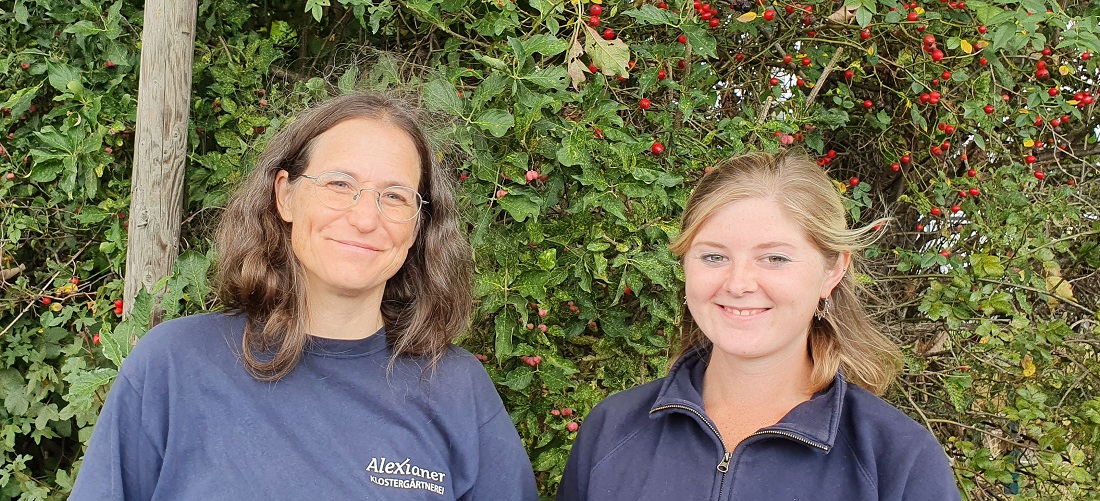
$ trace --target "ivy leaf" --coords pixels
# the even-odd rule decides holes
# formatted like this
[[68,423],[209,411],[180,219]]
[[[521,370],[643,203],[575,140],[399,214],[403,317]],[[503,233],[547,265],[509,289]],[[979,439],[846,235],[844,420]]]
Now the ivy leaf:
[[606,40],[590,26],[585,26],[587,34],[585,41],[585,51],[589,56],[594,64],[606,75],[612,75],[627,76],[630,53],[628,45],[619,39]]

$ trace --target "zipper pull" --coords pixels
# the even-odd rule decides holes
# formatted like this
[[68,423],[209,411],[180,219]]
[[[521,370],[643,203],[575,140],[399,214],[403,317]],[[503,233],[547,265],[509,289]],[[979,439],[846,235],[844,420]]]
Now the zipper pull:
[[729,466],[730,461],[732,457],[732,452],[725,452],[723,458],[717,466],[717,469],[719,472],[724,474],[728,472]]

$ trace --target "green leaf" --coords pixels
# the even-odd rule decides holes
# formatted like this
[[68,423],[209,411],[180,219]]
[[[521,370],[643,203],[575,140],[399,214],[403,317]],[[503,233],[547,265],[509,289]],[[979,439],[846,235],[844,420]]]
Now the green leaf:
[[509,372],[505,378],[499,383],[515,391],[520,391],[528,387],[533,382],[533,372],[529,367],[521,366]]
[[315,21],[320,22],[323,14],[323,8],[330,6],[330,0],[306,0],[304,12],[311,13]]
[[342,93],[349,93],[354,92],[357,81],[358,81],[359,71],[358,67],[354,65],[350,65],[344,73],[343,73],[338,80],[338,87]]
[[504,110],[496,109],[489,109],[480,113],[473,119],[473,123],[479,126],[482,130],[486,130],[495,137],[501,137],[505,135],[509,129],[514,126],[515,120],[511,113]]
[[538,86],[547,89],[565,90],[568,76],[566,69],[559,66],[553,66],[555,67],[536,69],[528,74],[523,76],[522,78],[533,83]]
[[41,83],[32,87],[28,87],[15,91],[4,103],[2,107],[10,109],[11,115],[18,117],[27,111],[37,96],[38,91],[41,87]]
[[462,115],[463,103],[454,86],[449,82],[442,80],[432,80],[425,85],[423,91],[423,98],[425,106],[430,110],[441,111],[457,116]]
[[557,151],[556,158],[563,166],[573,166],[580,165],[586,162],[588,158],[586,148],[586,144],[585,135],[580,131],[575,131],[562,139],[561,146]]
[[612,75],[627,76],[630,51],[626,43],[618,39],[606,40],[591,27],[586,25],[586,34],[584,48],[586,53],[594,64],[606,75]]
[[864,6],[860,6],[855,13],[855,18],[857,23],[860,27],[865,28],[869,26],[871,22],[874,13]]
[[539,53],[547,57],[553,57],[565,51],[569,45],[566,41],[560,39],[550,34],[538,34],[523,42],[524,50],[529,54]]
[[494,330],[495,336],[494,349],[495,357],[499,360],[512,356],[513,352],[512,334],[515,324],[508,319],[506,315],[498,314],[494,320]]
[[535,218],[540,213],[540,209],[539,205],[523,195],[515,195],[509,194],[499,199],[498,202],[505,211],[515,220],[521,222],[529,218]]
[[705,58],[716,58],[717,40],[709,33],[708,29],[700,25],[692,24],[687,24],[682,27],[694,53]]
[[84,399],[89,399],[93,397],[96,390],[112,382],[118,374],[117,370],[112,368],[99,368],[89,371],[80,371],[65,379],[70,384],[69,393],[73,398]]
[[660,9],[653,5],[645,4],[641,8],[622,12],[622,14],[633,18],[643,25],[660,25],[675,26],[679,25],[680,21],[679,17],[666,9]]

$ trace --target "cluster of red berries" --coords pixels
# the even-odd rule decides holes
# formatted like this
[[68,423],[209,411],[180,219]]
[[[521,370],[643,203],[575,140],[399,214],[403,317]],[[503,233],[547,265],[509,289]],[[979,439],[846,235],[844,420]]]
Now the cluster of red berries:
[[123,306],[124,304],[122,299],[116,299],[113,301],[114,309],[114,313],[117,315],[122,315],[123,311]]
[[828,150],[822,157],[817,160],[818,165],[823,166],[829,165],[837,156],[836,150]]
[[530,366],[535,367],[542,363],[542,356],[534,355],[536,356],[521,356],[521,361]]
[[924,104],[938,105],[941,99],[942,95],[939,91],[933,91],[929,93],[921,93],[919,96],[919,103]]
[[694,10],[700,15],[701,19],[705,20],[711,28],[716,28],[720,25],[719,10],[708,3],[703,3],[698,0],[694,0],[693,5]]
[[933,61],[938,62],[942,60],[945,55],[943,51],[937,47],[936,39],[934,35],[929,34],[924,36],[923,40],[922,49],[925,53],[928,53]]
[[1085,90],[1074,94],[1074,98],[1077,102],[1078,109],[1084,109],[1085,107],[1094,103],[1095,99],[1091,91]]
[[[574,410],[568,407],[566,407],[559,409],[552,409],[550,412],[551,415],[555,417],[562,417],[569,418],[574,415]],[[571,433],[576,432],[579,428],[579,424],[574,421],[570,421],[566,423],[566,429]]]

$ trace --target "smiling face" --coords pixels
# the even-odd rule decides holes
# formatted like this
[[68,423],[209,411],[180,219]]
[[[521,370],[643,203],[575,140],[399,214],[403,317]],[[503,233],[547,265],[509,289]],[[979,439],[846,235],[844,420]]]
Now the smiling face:
[[[350,209],[336,210],[327,207],[318,200],[316,183],[301,177],[292,182],[287,172],[282,170],[276,179],[274,188],[280,217],[291,226],[292,248],[305,273],[307,294],[367,298],[380,303],[387,282],[401,267],[415,238],[418,221],[394,222],[382,216],[377,209],[374,192],[363,191],[360,201]],[[420,160],[414,143],[404,131],[384,121],[358,118],[340,122],[316,138],[312,144],[308,166],[303,174],[313,176],[330,171],[343,172],[357,180],[362,188],[384,189],[391,186],[418,187],[420,182]]]
[[699,228],[683,258],[688,308],[697,326],[715,347],[714,355],[731,360],[752,361],[766,360],[804,364],[810,363],[807,341],[811,320],[821,298],[827,297],[843,276],[848,264],[848,255],[843,253],[835,263],[829,262],[792,218],[788,216],[777,202],[769,199],[750,198],[722,206],[713,212]]

